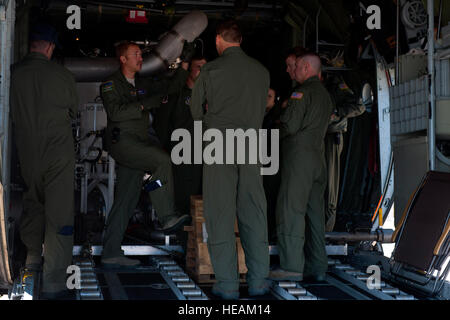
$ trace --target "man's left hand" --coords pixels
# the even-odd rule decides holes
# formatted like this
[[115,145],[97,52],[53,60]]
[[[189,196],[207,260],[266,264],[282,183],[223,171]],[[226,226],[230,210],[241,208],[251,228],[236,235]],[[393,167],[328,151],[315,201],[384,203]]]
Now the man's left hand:
[[194,42],[188,42],[186,40],[180,58],[183,62],[190,62],[195,53],[195,46]]

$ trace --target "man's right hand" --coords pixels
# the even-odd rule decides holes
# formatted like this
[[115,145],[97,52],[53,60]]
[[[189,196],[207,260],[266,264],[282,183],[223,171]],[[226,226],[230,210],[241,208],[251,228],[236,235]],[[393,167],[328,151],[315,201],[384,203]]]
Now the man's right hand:
[[184,62],[181,63],[181,67],[185,70],[188,71],[189,67],[189,62],[182,61]]
[[159,108],[164,97],[164,95],[159,94],[156,94],[148,96],[147,97],[141,100],[141,107],[144,112],[144,110],[148,111],[151,109],[155,108]]
[[340,117],[334,113],[333,113],[330,118],[331,123],[332,122],[336,122],[340,120]]

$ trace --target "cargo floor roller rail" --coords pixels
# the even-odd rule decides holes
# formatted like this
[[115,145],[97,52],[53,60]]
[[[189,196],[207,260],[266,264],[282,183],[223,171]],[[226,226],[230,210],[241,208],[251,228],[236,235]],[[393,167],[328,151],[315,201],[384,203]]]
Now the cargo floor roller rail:
[[[436,300],[450,300],[450,283],[444,279],[449,273],[449,214],[447,201],[435,201],[450,191],[450,174],[428,172],[412,197],[403,217],[402,224],[392,238],[396,241],[394,253],[391,258],[385,257],[381,252],[361,246],[361,242],[355,242],[363,236],[354,233],[348,236],[327,234],[329,240],[346,241],[345,250],[332,249],[343,245],[327,245],[327,251],[329,256],[327,273],[325,281],[317,282],[274,281],[268,294],[257,297],[249,297],[246,293],[245,285],[241,286],[241,300]],[[181,247],[170,244],[170,238],[166,236],[165,245],[122,245],[125,255],[137,258],[143,262],[141,266],[131,269],[120,268],[114,269],[104,269],[100,262],[102,247],[93,245],[75,246],[73,264],[79,268],[80,282],[76,292],[76,300],[210,300],[217,299],[211,294],[212,284],[200,284],[192,280],[179,262]],[[32,300],[39,299],[41,272],[22,270],[9,293],[10,300]],[[427,216],[428,237],[424,240],[420,236],[422,227],[420,221]],[[376,242],[390,235],[385,231],[386,235],[375,234],[365,235]],[[276,247],[270,246],[271,257],[276,255]]]
[[[132,256],[143,261],[141,266],[131,269],[122,268],[112,269],[104,269],[100,262],[99,256],[74,255],[74,265],[80,268],[80,285],[76,291],[75,300],[213,300],[218,299],[211,294],[212,284],[197,284],[170,255],[152,255]],[[249,297],[246,292],[245,285],[241,285],[241,300],[296,300],[300,301],[313,300],[408,300],[449,298],[417,294],[401,283],[395,282],[391,275],[385,273],[382,266],[381,280],[378,287],[372,289],[368,285],[372,273],[367,271],[363,265],[370,263],[379,264],[389,264],[389,258],[365,252],[346,257],[330,257],[328,262],[329,266],[325,281],[317,282],[299,281],[273,281],[270,292],[264,296],[254,297]],[[9,299],[14,300],[39,300],[40,282],[41,273],[23,271],[10,290]],[[444,286],[448,293],[450,287],[447,282]]]
[[[450,270],[450,222],[450,201],[446,196],[450,191],[450,173],[430,171],[423,177],[422,181],[411,196],[400,225],[392,236],[387,231],[368,234],[327,234],[328,241],[346,242],[344,251],[341,245],[327,245],[329,260],[325,281],[274,281],[268,294],[257,297],[248,297],[245,284],[241,286],[241,300],[436,300],[450,300],[450,283],[445,280]],[[88,245],[74,247],[74,266],[79,267],[80,281],[76,293],[76,299],[81,300],[212,300],[216,299],[211,293],[212,283],[196,283],[184,269],[179,261],[181,257],[181,246],[171,245],[170,237],[166,236],[165,245],[125,245],[121,247],[127,256],[137,257],[142,262],[141,266],[131,269],[104,269],[100,262],[102,246]],[[9,293],[10,300],[30,300],[39,299],[41,273],[34,271],[22,270]],[[385,257],[382,252],[376,250],[378,243],[384,241],[386,237],[395,242],[395,248],[391,258]],[[373,246],[363,246],[362,236],[371,241]],[[268,249],[272,256],[276,255],[276,247],[272,246]],[[427,237],[422,236],[425,228]]]

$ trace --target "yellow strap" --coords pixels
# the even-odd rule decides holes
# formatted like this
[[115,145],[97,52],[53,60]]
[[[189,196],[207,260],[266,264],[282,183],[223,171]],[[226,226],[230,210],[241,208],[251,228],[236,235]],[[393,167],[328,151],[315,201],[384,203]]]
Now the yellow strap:
[[371,219],[372,223],[375,219],[377,214],[380,207],[383,196],[384,195],[381,195],[377,206]]
[[447,221],[447,223],[444,229],[444,231],[438,241],[435,248],[433,253],[437,256],[438,255],[441,248],[450,231],[450,221]]
[[396,227],[394,232],[392,236],[392,241],[395,242],[396,240],[396,238],[400,229],[404,223],[407,215],[407,213],[410,207],[415,194],[416,194],[421,187],[425,184],[428,179],[428,175],[417,188],[412,193],[408,201],[407,205],[404,210],[403,213],[402,217],[399,223]]

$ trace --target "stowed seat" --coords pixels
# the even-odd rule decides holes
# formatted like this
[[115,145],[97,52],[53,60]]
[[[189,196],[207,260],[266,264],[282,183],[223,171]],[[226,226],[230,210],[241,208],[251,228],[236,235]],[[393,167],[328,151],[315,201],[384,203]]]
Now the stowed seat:
[[419,186],[411,196],[400,223],[393,236],[396,243],[392,259],[393,263],[391,270],[392,275],[400,281],[407,280],[416,284],[433,294],[441,290],[450,267],[448,259],[450,255],[450,239],[449,235],[450,227],[450,173],[431,171],[424,176]]

